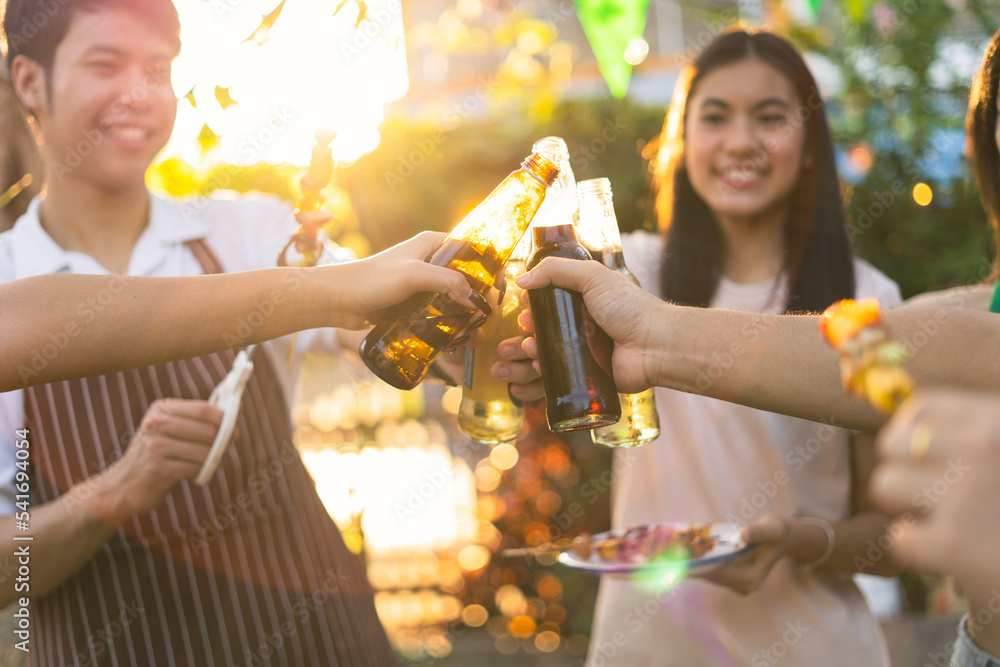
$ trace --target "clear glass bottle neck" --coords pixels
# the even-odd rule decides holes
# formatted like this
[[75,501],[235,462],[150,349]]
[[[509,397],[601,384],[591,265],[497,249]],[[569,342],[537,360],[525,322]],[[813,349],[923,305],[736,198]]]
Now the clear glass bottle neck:
[[581,182],[578,187],[579,205],[580,203],[578,230],[581,243],[595,256],[608,252],[622,253],[621,237],[615,214],[610,183],[605,177]]
[[561,224],[568,218],[575,220],[578,207],[575,177],[570,162],[570,155],[565,142],[561,137],[551,136],[536,141],[532,148],[533,152],[543,155],[559,167],[559,175],[550,188],[539,219],[539,224]]
[[559,168],[559,175],[555,184],[555,188],[564,189],[571,187],[575,190],[575,178],[570,163],[570,156],[567,145],[562,138],[555,136],[549,136],[535,142],[532,148],[532,152],[546,157]]

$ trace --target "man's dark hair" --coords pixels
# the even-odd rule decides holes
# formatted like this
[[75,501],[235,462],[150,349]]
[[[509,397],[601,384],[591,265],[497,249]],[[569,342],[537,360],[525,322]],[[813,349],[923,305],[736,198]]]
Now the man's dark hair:
[[180,46],[179,32],[180,28],[177,12],[171,0],[7,0],[3,26],[7,42],[7,63],[8,69],[16,56],[23,55],[39,63],[47,73],[51,71],[56,49],[65,37],[75,13],[80,11],[91,12],[102,10],[127,11],[144,21]]

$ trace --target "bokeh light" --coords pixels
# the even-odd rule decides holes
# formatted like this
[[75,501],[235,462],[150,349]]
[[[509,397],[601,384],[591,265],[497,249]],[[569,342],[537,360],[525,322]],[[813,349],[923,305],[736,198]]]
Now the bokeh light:
[[921,206],[927,206],[933,201],[933,192],[929,185],[921,182],[915,185],[912,192],[913,198],[916,203]]
[[519,456],[517,449],[512,445],[504,443],[494,447],[490,454],[489,458],[492,465],[499,470],[509,470],[517,464]]
[[488,551],[483,547],[478,545],[473,545],[464,548],[460,552],[457,559],[459,565],[466,571],[475,571],[481,569],[486,566],[489,561],[490,555]]
[[511,620],[509,627],[510,633],[516,637],[525,638],[532,636],[535,630],[536,626],[535,620],[526,615],[518,616]]
[[547,629],[546,631],[540,632],[535,639],[535,645],[538,650],[545,653],[551,653],[557,650],[561,642],[559,635],[555,632]]
[[489,617],[489,614],[485,607],[478,604],[474,604],[466,607],[463,611],[461,616],[462,620],[467,626],[474,627],[479,627],[485,624]]
[[638,37],[629,42],[624,53],[624,60],[630,65],[635,66],[640,64],[645,61],[649,53],[650,48],[648,42],[642,37]]

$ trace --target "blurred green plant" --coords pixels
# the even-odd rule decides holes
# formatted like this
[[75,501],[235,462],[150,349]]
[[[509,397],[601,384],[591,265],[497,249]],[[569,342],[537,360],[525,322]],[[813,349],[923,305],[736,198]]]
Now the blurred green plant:
[[[857,252],[898,281],[905,296],[948,286],[983,281],[993,260],[992,238],[979,204],[978,194],[963,159],[963,128],[970,81],[988,40],[999,25],[995,5],[981,0],[855,0],[844,3],[825,3],[817,26],[797,26],[779,11],[780,25],[805,51],[819,55],[833,68],[841,84],[830,100],[831,130],[846,159],[841,161],[848,186],[845,191],[849,227]],[[915,201],[914,188],[923,182],[934,196],[929,203]]]

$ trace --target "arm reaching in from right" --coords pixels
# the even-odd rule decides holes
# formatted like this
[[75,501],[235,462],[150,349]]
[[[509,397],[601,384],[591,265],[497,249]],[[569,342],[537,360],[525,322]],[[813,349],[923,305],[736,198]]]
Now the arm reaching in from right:
[[[838,357],[819,334],[817,316],[771,315],[740,311],[676,306],[661,301],[596,263],[548,258],[518,279],[518,285],[531,290],[552,284],[581,292],[592,316],[616,342],[613,373],[620,390],[629,392],[655,385],[709,396],[765,410],[874,432],[885,422],[886,416],[848,394],[841,385]],[[882,314],[886,325],[897,340],[915,351],[907,367],[918,387],[948,386],[991,391],[1000,385],[1000,316],[967,308],[942,305],[923,307],[914,305],[887,310]],[[525,341],[525,350],[534,355],[532,341]]]

